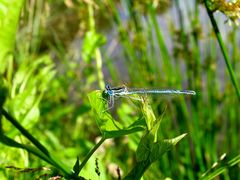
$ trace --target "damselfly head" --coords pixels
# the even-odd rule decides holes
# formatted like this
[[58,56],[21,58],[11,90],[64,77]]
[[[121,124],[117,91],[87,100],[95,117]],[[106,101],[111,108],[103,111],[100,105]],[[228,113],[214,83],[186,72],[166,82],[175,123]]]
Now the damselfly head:
[[105,87],[105,91],[103,91],[107,94],[111,96],[112,94],[113,96],[113,92],[109,84],[106,84]]
[[105,91],[106,89],[107,91],[111,89],[110,85],[106,83],[105,87]]

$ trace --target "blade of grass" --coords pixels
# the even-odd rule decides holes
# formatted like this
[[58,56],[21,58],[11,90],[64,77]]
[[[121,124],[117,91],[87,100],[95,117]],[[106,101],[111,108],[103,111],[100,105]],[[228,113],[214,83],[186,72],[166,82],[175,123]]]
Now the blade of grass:
[[200,179],[203,180],[207,180],[216,178],[216,177],[225,172],[231,167],[232,167],[240,163],[240,155],[238,155],[236,156],[230,160],[226,160],[226,158],[222,159],[217,162],[214,163],[212,167],[208,171],[204,173]]
[[79,172],[78,170],[77,174],[81,172],[82,169],[85,165],[89,159],[93,154],[100,146],[106,139],[105,137],[102,137],[100,141],[90,150],[92,151],[89,151],[89,152],[86,156],[83,161],[80,165],[79,168]]

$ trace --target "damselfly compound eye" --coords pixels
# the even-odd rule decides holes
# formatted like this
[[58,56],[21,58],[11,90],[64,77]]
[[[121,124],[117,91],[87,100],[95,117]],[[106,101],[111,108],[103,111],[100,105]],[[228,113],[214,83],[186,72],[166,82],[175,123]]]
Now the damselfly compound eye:
[[105,87],[106,90],[110,90],[111,89],[109,84],[106,84]]

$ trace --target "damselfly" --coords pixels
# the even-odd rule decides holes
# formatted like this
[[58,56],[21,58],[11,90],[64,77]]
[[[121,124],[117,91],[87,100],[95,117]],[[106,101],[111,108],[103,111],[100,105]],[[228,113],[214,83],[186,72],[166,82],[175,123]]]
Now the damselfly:
[[163,90],[155,89],[135,89],[137,88],[132,89],[128,89],[126,86],[116,87],[111,88],[107,83],[105,87],[105,92],[109,97],[109,109],[111,109],[114,105],[114,98],[118,97],[122,97],[131,95],[136,94],[153,94],[170,95],[174,94],[178,95],[182,94],[183,95],[195,95],[196,93],[195,91],[191,90],[177,90],[167,89]]

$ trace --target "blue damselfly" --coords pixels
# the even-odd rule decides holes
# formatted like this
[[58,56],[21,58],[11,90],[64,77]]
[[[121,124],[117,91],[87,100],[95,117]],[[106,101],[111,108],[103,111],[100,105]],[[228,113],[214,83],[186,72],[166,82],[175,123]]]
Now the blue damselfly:
[[105,92],[109,97],[109,109],[111,109],[114,105],[114,98],[118,97],[122,97],[137,94],[153,94],[170,95],[190,95],[195,95],[196,93],[195,91],[191,90],[179,90],[167,89],[163,90],[155,89],[138,89],[134,88],[130,89],[125,86],[117,87],[110,87],[107,83],[105,87]]

